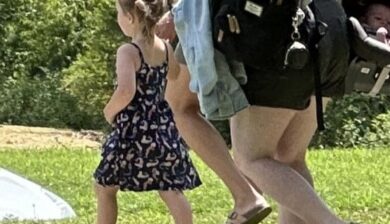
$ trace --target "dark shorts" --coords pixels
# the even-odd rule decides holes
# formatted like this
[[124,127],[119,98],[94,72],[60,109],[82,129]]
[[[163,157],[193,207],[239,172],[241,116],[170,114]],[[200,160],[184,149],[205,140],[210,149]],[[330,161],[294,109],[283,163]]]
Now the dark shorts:
[[284,69],[280,69],[276,71],[261,69],[257,69],[247,66],[246,69],[248,80],[247,84],[243,85],[242,87],[248,100],[251,105],[297,109],[304,109],[309,105],[311,96],[313,95],[314,91],[313,63],[309,63],[303,70]]

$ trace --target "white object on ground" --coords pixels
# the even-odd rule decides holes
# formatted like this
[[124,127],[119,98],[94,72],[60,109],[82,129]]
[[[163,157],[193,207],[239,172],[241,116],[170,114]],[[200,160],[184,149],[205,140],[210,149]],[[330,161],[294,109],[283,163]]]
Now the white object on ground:
[[72,208],[61,198],[38,185],[4,169],[0,168],[0,221],[5,220],[49,220],[69,218],[76,216]]

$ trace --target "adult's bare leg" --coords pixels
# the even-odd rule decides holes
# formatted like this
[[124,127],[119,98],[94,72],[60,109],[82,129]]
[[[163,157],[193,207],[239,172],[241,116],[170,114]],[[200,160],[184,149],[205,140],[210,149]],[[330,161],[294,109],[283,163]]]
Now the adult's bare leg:
[[273,159],[277,146],[285,131],[297,112],[293,110],[252,106],[242,111],[232,118],[231,122],[232,138],[233,147],[235,151],[234,155],[239,161],[239,166],[246,176],[250,178],[264,193],[268,194],[280,204],[284,206],[307,223],[314,224],[340,224],[344,222],[334,215],[321,199],[318,196],[309,183],[297,172],[287,165]]
[[174,113],[176,124],[181,134],[187,143],[206,164],[221,178],[232,194],[234,201],[234,210],[239,214],[245,213],[254,207],[260,205],[269,206],[261,195],[257,193],[238,169],[229,153],[227,145],[219,133],[199,112],[199,103],[196,94],[189,91],[189,82],[190,78],[188,70],[185,65],[181,65],[181,72],[177,80],[169,81],[166,93],[166,97]]
[[[296,171],[314,188],[314,181],[306,162],[306,153],[311,140],[317,128],[316,111],[316,102],[314,97],[312,97],[311,102],[308,108],[302,111],[298,111],[289,124],[279,142],[274,158],[279,161],[290,166],[290,167]],[[304,224],[305,222],[285,207],[283,206],[279,206],[279,224]],[[323,103],[324,109],[330,100],[330,98],[324,98]]]

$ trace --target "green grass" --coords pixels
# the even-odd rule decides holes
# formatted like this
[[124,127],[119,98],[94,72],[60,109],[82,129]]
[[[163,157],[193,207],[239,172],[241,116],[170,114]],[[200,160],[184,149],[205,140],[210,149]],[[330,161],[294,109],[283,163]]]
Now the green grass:
[[[335,150],[311,151],[309,158],[309,164],[314,176],[317,190],[338,215],[346,219],[357,220],[365,224],[385,224],[390,222],[390,149],[380,149],[376,150]],[[15,172],[44,186],[64,198],[75,210],[78,216],[74,219],[55,223],[68,224],[88,224],[94,222],[96,202],[93,193],[91,175],[99,159],[99,152],[91,150],[76,149],[72,150],[59,149],[51,150],[19,150],[5,149],[0,152],[0,166]],[[195,223],[204,224],[218,224],[223,222],[232,205],[232,201],[227,190],[220,181],[194,154],[192,156],[204,183],[200,188],[186,193],[194,209]],[[155,193],[119,193],[119,224],[156,224],[173,223],[166,209]],[[275,223],[277,212],[275,212],[264,223],[268,224]]]

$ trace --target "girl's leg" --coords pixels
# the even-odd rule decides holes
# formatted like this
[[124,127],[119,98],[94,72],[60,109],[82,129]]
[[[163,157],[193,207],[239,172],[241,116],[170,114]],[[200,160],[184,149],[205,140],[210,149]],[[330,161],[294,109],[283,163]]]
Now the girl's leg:
[[192,218],[192,212],[191,207],[189,203],[183,193],[179,191],[159,191],[160,196],[167,206],[169,210],[171,215],[173,216],[175,223],[176,224],[191,224],[193,223]]
[[233,146],[235,151],[234,155],[238,160],[242,170],[256,185],[273,198],[280,204],[286,207],[306,223],[313,224],[340,224],[344,223],[332,213],[326,205],[318,196],[309,183],[298,173],[287,165],[273,159],[275,153],[279,142],[296,113],[296,111],[285,109],[261,107],[254,106],[246,109],[237,114],[232,120],[231,125]]
[[96,183],[95,184],[95,192],[97,199],[97,224],[115,224],[117,219],[117,210],[118,212],[116,193],[117,195],[118,188],[116,187],[105,187]]
[[189,91],[189,82],[190,78],[188,70],[185,65],[181,65],[181,72],[177,80],[168,82],[168,87],[166,92],[166,96],[173,110],[176,123],[180,133],[188,144],[207,165],[221,178],[232,194],[235,203],[234,210],[239,214],[243,214],[255,207],[264,206],[269,206],[262,196],[255,191],[237,168],[229,153],[228,148],[223,138],[213,126],[200,114],[197,95]]

